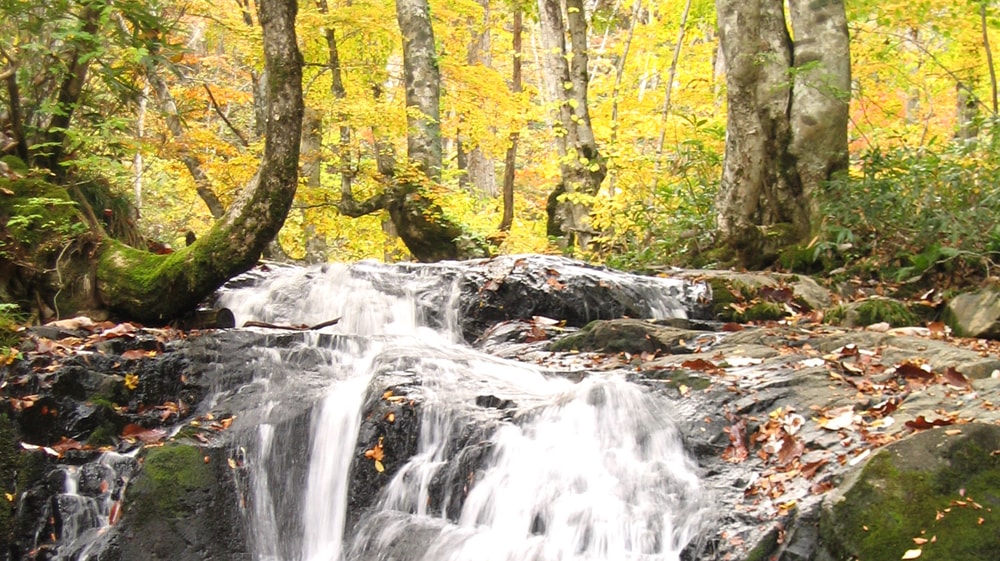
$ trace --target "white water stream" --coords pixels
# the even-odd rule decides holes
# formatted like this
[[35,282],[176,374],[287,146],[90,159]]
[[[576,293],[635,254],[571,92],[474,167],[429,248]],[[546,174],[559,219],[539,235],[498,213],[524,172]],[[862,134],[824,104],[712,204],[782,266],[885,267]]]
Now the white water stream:
[[[456,312],[447,306],[455,301],[456,287],[440,286],[440,271],[430,267],[392,281],[399,289],[390,294],[376,288],[370,275],[356,275],[344,266],[272,273],[264,285],[226,292],[219,303],[235,311],[238,326],[248,320],[287,324],[315,324],[339,317],[341,322],[307,338],[302,347],[283,355],[268,349],[258,350],[257,386],[267,397],[255,413],[245,454],[252,480],[248,500],[255,560],[262,561],[339,561],[343,559],[413,561],[571,561],[677,560],[702,526],[705,503],[697,475],[670,418],[669,402],[613,373],[593,374],[576,383],[527,365],[480,354],[460,341]],[[352,529],[347,529],[351,463],[355,458],[362,408],[374,377],[403,375],[419,382],[420,433],[416,456],[384,459],[394,473],[377,501]],[[481,395],[517,404],[503,411],[475,405]],[[319,356],[320,367],[297,371],[295,356]],[[436,330],[429,327],[428,302],[445,302],[444,309],[434,309]],[[427,290],[452,291],[429,298]],[[666,302],[655,310],[677,309]]]

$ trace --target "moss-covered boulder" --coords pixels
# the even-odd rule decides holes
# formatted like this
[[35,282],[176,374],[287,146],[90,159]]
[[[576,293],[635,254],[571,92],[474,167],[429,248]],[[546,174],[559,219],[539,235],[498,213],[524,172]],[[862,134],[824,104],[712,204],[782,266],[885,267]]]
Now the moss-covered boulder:
[[550,347],[553,351],[579,351],[644,353],[690,353],[698,345],[692,342],[700,336],[705,336],[707,332],[673,327],[649,321],[633,319],[618,319],[616,320],[596,320],[586,325],[579,331],[566,336],[553,342]]
[[981,561],[997,558],[1000,545],[1000,425],[969,424],[958,427],[944,427],[919,433],[882,449],[861,469],[853,474],[826,499],[820,521],[820,539],[832,559],[856,559],[860,561],[879,561],[901,559],[907,551],[919,549],[921,561]]
[[825,318],[828,323],[848,327],[864,327],[879,323],[885,323],[893,327],[900,327],[918,325],[922,323],[919,316],[906,304],[897,300],[881,297],[873,297],[867,299],[851,302],[827,310]]
[[726,270],[686,270],[663,272],[670,277],[695,282],[705,282],[712,288],[711,311],[717,320],[742,322],[775,320],[787,316],[790,310],[801,311],[819,310],[829,307],[832,301],[832,293],[810,277],[792,274],[730,271]]
[[208,559],[222,559],[237,561],[251,558],[238,506],[238,495],[233,470],[228,463],[225,449],[205,448],[182,444],[169,444],[163,447],[147,449],[139,475],[130,484],[126,493],[122,518],[101,557],[102,561],[151,560],[190,561]]

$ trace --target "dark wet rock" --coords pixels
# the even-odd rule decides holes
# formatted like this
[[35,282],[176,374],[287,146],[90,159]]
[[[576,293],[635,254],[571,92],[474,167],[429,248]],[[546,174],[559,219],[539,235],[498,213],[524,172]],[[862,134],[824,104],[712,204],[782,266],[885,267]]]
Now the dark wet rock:
[[948,302],[945,312],[945,319],[958,336],[994,339],[1000,339],[1000,290],[991,288],[975,292],[959,295],[953,298]]
[[494,324],[514,319],[528,319],[535,316],[559,319],[569,326],[582,326],[597,319],[705,316],[704,299],[707,295],[703,285],[654,277],[639,277],[560,257],[546,256],[504,256],[476,263],[463,273],[460,306],[463,328],[467,339],[474,338]]
[[[417,293],[421,318],[433,327],[449,323],[448,302],[459,301],[464,336],[478,338],[477,347],[496,355],[538,365],[547,375],[578,381],[595,372],[623,376],[662,397],[663,414],[674,418],[716,507],[710,526],[684,554],[684,560],[762,559],[832,561],[840,554],[823,551],[828,526],[819,522],[825,495],[888,443],[906,443],[927,434],[906,426],[919,421],[1000,423],[999,358],[917,330],[860,331],[812,324],[772,323],[721,333],[720,324],[683,317],[646,321],[639,318],[669,315],[672,308],[653,310],[660,295],[695,317],[704,303],[693,284],[675,290],[656,278],[634,278],[560,258],[534,256],[429,265],[356,264],[349,271],[389,291]],[[280,559],[301,556],[302,502],[317,406],[343,368],[332,349],[369,349],[372,343],[361,336],[273,330],[231,330],[163,344],[151,330],[122,341],[106,341],[68,358],[27,351],[27,359],[4,371],[6,426],[0,416],[0,481],[15,498],[11,519],[0,517],[9,559],[27,558],[27,552],[41,547],[38,559],[57,554],[56,545],[37,538],[58,531],[51,505],[71,502],[59,497],[67,465],[86,471],[80,487],[90,494],[101,492],[96,450],[66,450],[61,457],[21,448],[21,442],[46,446],[67,435],[83,443],[112,445],[125,452],[140,446],[119,437],[125,424],[179,431],[163,449],[148,448],[141,471],[130,474],[120,522],[108,531],[102,560],[169,559],[245,560],[257,536],[244,535],[242,521],[254,513],[252,486],[261,482],[271,489]],[[374,379],[366,391],[350,475],[348,527],[373,537],[408,513],[370,516],[388,481],[417,453],[426,413],[432,413],[453,436],[440,454],[451,461],[429,478],[427,511],[442,517],[399,538],[392,553],[411,557],[424,549],[446,519],[454,521],[492,453],[488,437],[501,423],[516,423],[532,413],[532,396],[489,385],[469,367],[469,387],[454,401],[434,400],[436,367],[420,351],[377,359]],[[824,307],[824,294],[797,277],[771,277],[764,292],[735,288],[745,303],[757,299],[794,311]],[[952,366],[972,380],[960,390],[939,380],[925,387],[910,386],[893,369],[903,361],[925,361],[939,375]],[[789,443],[802,443],[801,458],[783,466],[768,448],[768,431],[796,414],[801,418]],[[318,267],[269,304],[276,308],[300,306],[305,292],[326,273]],[[263,471],[256,456],[265,427],[270,439],[288,449]],[[732,273],[677,273],[686,280],[739,279],[739,287],[753,286],[759,279]],[[833,430],[819,424],[829,410],[846,412],[848,426]],[[740,463],[724,459],[736,433],[748,450]],[[154,357],[122,358],[128,349],[156,351]],[[210,429],[208,419],[231,419],[229,430]],[[973,425],[956,423],[935,432],[958,429],[964,439]],[[985,507],[992,494],[965,492]],[[126,374],[137,374],[137,388],[125,387]],[[843,365],[862,366],[875,365],[861,375]],[[801,473],[808,464],[819,465],[808,478]],[[177,411],[156,408],[168,402],[177,404]],[[895,410],[876,415],[890,400]],[[872,353],[851,356],[845,347]],[[254,479],[266,470],[268,481]]]
[[[853,473],[825,500],[819,527],[820,541],[833,559],[900,559],[907,550],[920,549],[920,560],[977,561],[995,558],[1000,546],[1000,468],[1000,425],[969,424],[954,428],[940,428],[923,432],[883,448],[861,469]],[[915,539],[928,540],[922,544],[915,543]]]

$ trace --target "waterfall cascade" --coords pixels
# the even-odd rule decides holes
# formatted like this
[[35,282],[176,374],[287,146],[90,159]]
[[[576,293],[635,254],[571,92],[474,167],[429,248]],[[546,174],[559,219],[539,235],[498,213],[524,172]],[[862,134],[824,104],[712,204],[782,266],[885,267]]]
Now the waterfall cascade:
[[[308,335],[296,348],[281,350],[255,348],[251,354],[257,406],[239,416],[241,458],[247,463],[247,501],[255,558],[261,561],[418,560],[676,560],[702,527],[706,502],[695,469],[672,422],[669,400],[627,381],[622,372],[580,373],[570,377],[521,362],[499,359],[476,350],[463,342],[456,305],[459,279],[431,265],[386,278],[388,269],[363,264],[275,272],[255,286],[224,291],[219,303],[235,311],[238,326],[247,321],[310,325],[341,317],[338,324]],[[400,457],[374,433],[362,436],[379,439],[364,455],[359,427],[370,405],[381,400],[410,403],[419,427],[412,455]],[[377,501],[354,511],[352,487],[360,472],[369,480],[385,479]],[[655,281],[645,289],[649,315],[678,314],[679,304],[659,295]],[[381,423],[394,423],[391,412]]]

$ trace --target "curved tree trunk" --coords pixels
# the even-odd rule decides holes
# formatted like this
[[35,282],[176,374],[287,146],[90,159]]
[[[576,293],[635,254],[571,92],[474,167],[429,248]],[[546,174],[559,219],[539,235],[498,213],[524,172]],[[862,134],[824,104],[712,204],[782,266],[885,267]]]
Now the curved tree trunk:
[[131,248],[109,239],[103,241],[97,269],[97,286],[102,302],[112,310],[141,321],[160,322],[170,320],[190,310],[228,279],[252,267],[269,241],[273,239],[283,224],[292,202],[297,187],[299,147],[303,109],[301,74],[302,59],[297,47],[295,31],[296,0],[261,0],[259,10],[264,39],[267,98],[266,138],[263,159],[257,174],[223,217],[217,221],[209,232],[192,245],[168,255],[154,255]]
[[743,265],[753,268],[769,264],[780,248],[806,239],[811,230],[812,194],[835,173],[846,168],[848,103],[850,88],[850,62],[844,5],[841,0],[808,3],[791,1],[789,14],[796,38],[793,44],[786,23],[782,0],[716,0],[721,43],[727,69],[728,109],[726,148],[722,181],[717,199],[718,227],[722,243],[735,250]]

